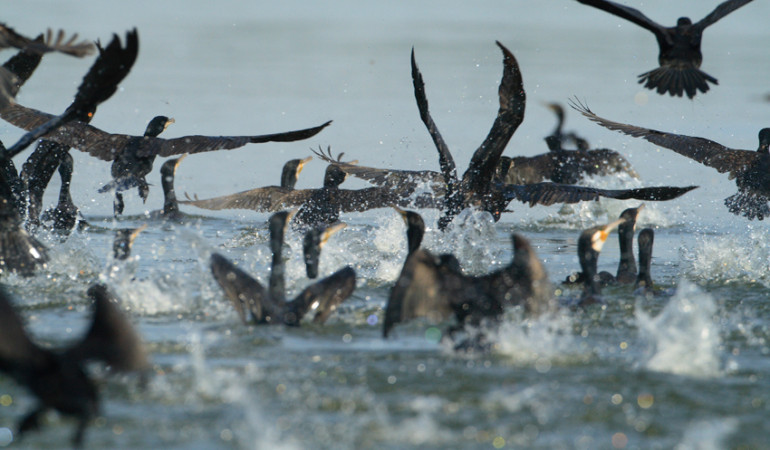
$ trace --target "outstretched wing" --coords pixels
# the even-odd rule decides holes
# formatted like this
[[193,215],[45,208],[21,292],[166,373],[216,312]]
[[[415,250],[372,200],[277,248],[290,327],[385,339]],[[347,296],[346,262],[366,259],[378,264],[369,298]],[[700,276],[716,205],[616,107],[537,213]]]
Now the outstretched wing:
[[222,255],[215,253],[211,255],[210,264],[213,276],[225,293],[226,297],[230,300],[244,324],[248,323],[253,320],[257,323],[263,323],[270,318],[277,318],[270,307],[268,294],[264,287],[255,279],[237,267]]
[[281,201],[284,196],[293,190],[289,188],[285,188],[277,186],[267,186],[224,196],[207,199],[189,199],[185,201],[179,201],[180,204],[188,204],[200,208],[210,210],[235,209],[244,209],[265,212],[271,211],[277,206],[282,204]]
[[302,318],[310,311],[314,312],[313,322],[323,324],[339,305],[351,295],[355,288],[356,280],[356,274],[353,268],[348,266],[305,288],[289,305],[284,320],[287,325],[298,325]]
[[667,148],[710,167],[714,168],[721,173],[730,172],[733,177],[753,163],[761,155],[755,151],[731,149],[708,139],[668,133],[607,120],[596,115],[585,105],[576,100],[570,102],[572,107],[591,120],[608,129],[621,132],[633,137],[640,137],[654,144]]
[[698,28],[702,30],[739,8],[751,2],[753,0],[727,0],[719,5],[709,14],[700,21],[693,25],[693,27]]
[[647,17],[637,9],[606,0],[578,0],[580,3],[594,7],[634,23],[652,32],[657,36],[664,33],[665,28]]
[[78,57],[82,57],[93,53],[94,47],[92,43],[86,41],[76,42],[79,35],[75,34],[67,40],[63,30],[59,30],[55,35],[51,29],[47,29],[45,42],[29,39],[17,33],[11,28],[3,24],[0,24],[0,49],[11,47],[28,50],[37,53],[58,52]]
[[497,116],[485,140],[475,152],[463,177],[463,183],[467,184],[470,189],[476,192],[483,192],[488,188],[497,168],[502,154],[509,141],[524,118],[526,99],[521,72],[515,58],[511,52],[497,40],[496,43],[503,53],[504,70],[499,89],[499,100],[500,104]]
[[597,200],[601,197],[620,199],[634,199],[652,201],[664,201],[676,198],[696,188],[698,186],[678,187],[670,187],[666,186],[615,190],[602,189],[590,187],[550,183],[546,182],[526,185],[503,185],[502,190],[504,198],[509,201],[514,199],[524,203],[529,203],[530,207],[538,204],[547,206],[557,203],[576,203],[582,201],[588,201]]

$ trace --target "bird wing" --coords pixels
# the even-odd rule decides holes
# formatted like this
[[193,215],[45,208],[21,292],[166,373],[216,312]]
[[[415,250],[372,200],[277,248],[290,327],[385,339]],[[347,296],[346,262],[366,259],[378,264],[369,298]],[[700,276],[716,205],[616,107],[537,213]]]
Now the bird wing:
[[756,161],[761,155],[757,151],[731,149],[708,139],[668,133],[607,120],[596,115],[585,105],[577,101],[572,101],[571,106],[591,120],[608,129],[621,132],[633,137],[640,137],[659,146],[667,148],[710,167],[714,168],[721,173],[730,172],[732,178]]
[[65,353],[65,358],[77,361],[100,360],[108,364],[113,370],[124,371],[129,371],[146,369],[149,365],[146,352],[139,336],[118,306],[121,301],[102,284],[95,284],[89,288],[88,294],[94,301],[93,316],[90,329],[81,341]]
[[[42,54],[26,50],[20,50],[17,54],[12,57],[3,64],[3,68],[4,68],[18,77],[17,88],[24,84],[29,78],[37,67],[42,59]],[[43,36],[42,34],[36,38],[34,42],[43,42]]]
[[630,189],[612,190],[589,187],[544,182],[527,185],[515,185],[507,184],[502,187],[502,192],[505,199],[509,201],[514,199],[533,206],[537,204],[548,206],[557,203],[576,203],[582,201],[588,201],[597,200],[601,197],[620,199],[634,199],[652,201],[664,201],[676,198],[696,188],[698,186],[678,187],[671,187],[665,186]]
[[411,55],[411,68],[413,81],[414,93],[421,118],[429,132],[439,153],[439,161],[442,174],[445,183],[452,186],[457,179],[456,166],[450,151],[431,116],[429,111],[429,107],[425,91],[425,85],[421,74],[417,65],[413,47]]
[[12,306],[11,298],[4,288],[0,288],[0,371],[12,374],[17,370],[25,368],[31,368],[45,364],[50,355],[32,342],[24,329],[21,319]]
[[606,0],[578,0],[580,3],[594,7],[634,23],[656,34],[656,36],[665,34],[665,27],[664,27],[650,19],[637,9]]
[[213,276],[225,293],[225,295],[230,301],[244,324],[248,323],[252,320],[257,323],[264,322],[268,317],[277,319],[280,312],[279,308],[273,305],[265,288],[255,279],[237,267],[222,255],[215,253],[211,255],[210,263]]
[[497,116],[485,140],[475,152],[463,177],[463,182],[476,192],[481,192],[487,189],[495,172],[501,156],[507,144],[524,118],[526,99],[521,72],[514,56],[509,50],[498,41],[495,42],[502,51],[504,68],[499,88],[499,100],[500,104]]
[[20,49],[26,49],[37,53],[58,52],[78,57],[82,57],[93,53],[94,46],[91,42],[83,41],[76,43],[78,35],[74,34],[71,38],[67,39],[63,30],[59,30],[55,35],[51,29],[47,29],[45,42],[29,39],[15,32],[12,28],[0,23],[0,49],[4,48],[13,47]]
[[288,304],[288,312],[285,316],[288,320],[287,325],[297,325],[307,312],[315,311],[313,322],[323,324],[338,306],[351,295],[355,288],[356,282],[356,274],[353,268],[348,266],[305,288],[293,301]]
[[539,182],[552,177],[557,156],[556,158],[552,152],[547,153],[534,156],[519,156],[511,158],[511,163],[505,178],[505,182],[511,184],[530,184]]
[[701,20],[692,26],[701,30],[702,30],[739,8],[751,2],[753,0],[727,0],[717,6],[714,10]]
[[179,201],[180,204],[187,204],[209,210],[236,209],[244,209],[262,212],[271,211],[273,207],[277,206],[285,195],[294,190],[277,186],[267,186],[224,196],[201,200],[197,199],[193,200]]

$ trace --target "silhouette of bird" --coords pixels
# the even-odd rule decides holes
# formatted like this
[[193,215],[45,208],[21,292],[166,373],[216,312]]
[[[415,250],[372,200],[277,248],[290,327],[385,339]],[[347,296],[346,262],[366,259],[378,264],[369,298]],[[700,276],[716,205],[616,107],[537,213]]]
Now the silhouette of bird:
[[639,84],[644,83],[644,87],[662,94],[681,97],[685,93],[691,100],[699,91],[706,93],[709,89],[708,82],[718,84],[717,79],[699,70],[702,60],[701,45],[702,35],[705,29],[730,13],[752,1],[753,0],[730,0],[722,2],[709,14],[694,25],[689,17],[680,17],[674,27],[665,27],[651,20],[637,9],[606,0],[577,0],[581,3],[600,9],[629,21],[652,32],[656,37],[659,47],[658,61],[661,67],[639,75]]
[[286,301],[285,294],[284,265],[282,252],[284,233],[293,213],[282,211],[272,215],[269,220],[270,245],[273,256],[268,289],[264,288],[259,282],[221,255],[216,253],[212,254],[210,263],[213,276],[235,308],[244,323],[261,324],[282,324],[290,326],[299,326],[303,317],[310,311],[315,311],[313,322],[323,324],[339,304],[349,297],[355,288],[355,271],[348,266],[319,281],[308,286],[291,301]]
[[612,121],[597,116],[584,104],[576,101],[571,105],[586,117],[604,127],[616,131],[635,137],[640,137],[652,143],[671,150],[716,170],[721,173],[729,173],[729,178],[737,181],[738,193],[726,198],[724,203],[733,214],[741,215],[751,220],[755,219],[762,220],[770,214],[770,152],[770,128],[763,128],[758,132],[759,145],[756,151],[732,149],[707,139],[674,134]]
[[85,431],[88,424],[99,412],[99,393],[96,385],[87,374],[84,366],[88,361],[97,360],[106,363],[114,371],[139,371],[148,369],[147,356],[140,339],[117,305],[120,301],[103,285],[97,284],[88,288],[87,295],[94,303],[93,316],[90,328],[80,342],[66,349],[55,351],[37,345],[29,337],[23,326],[21,319],[12,306],[10,296],[0,287],[0,370],[31,391],[38,399],[38,405],[20,421],[17,435],[21,436],[40,427],[43,415],[51,409],[76,418],[78,423],[72,442],[77,448],[83,444]]

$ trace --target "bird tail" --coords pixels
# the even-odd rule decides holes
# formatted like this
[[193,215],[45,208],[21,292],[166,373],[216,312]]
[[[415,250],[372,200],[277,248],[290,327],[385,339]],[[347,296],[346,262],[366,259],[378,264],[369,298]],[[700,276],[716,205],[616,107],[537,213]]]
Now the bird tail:
[[770,217],[770,207],[768,204],[768,198],[763,196],[759,196],[743,192],[739,192],[727,198],[723,201],[731,213],[743,216],[750,220],[762,220],[766,217]]
[[682,97],[683,93],[687,94],[688,98],[692,99],[699,91],[706,93],[710,88],[707,82],[718,84],[717,79],[693,66],[689,65],[665,65],[651,71],[639,75],[639,83],[644,85],[645,88],[655,90],[662,95],[666,93],[672,96]]

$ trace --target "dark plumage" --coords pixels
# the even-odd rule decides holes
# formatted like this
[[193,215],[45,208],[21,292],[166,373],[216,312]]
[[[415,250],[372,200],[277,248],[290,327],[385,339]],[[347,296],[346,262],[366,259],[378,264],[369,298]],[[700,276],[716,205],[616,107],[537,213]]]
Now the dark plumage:
[[143,230],[147,228],[146,224],[136,228],[132,228],[116,229],[113,244],[113,256],[115,260],[125,260],[130,257],[133,244],[136,238]]
[[342,229],[346,227],[346,223],[339,223],[329,227],[318,227],[312,228],[306,232],[303,241],[303,256],[306,267],[306,274],[309,279],[313,279],[317,278],[320,259],[321,250],[331,236]]
[[639,265],[639,271],[635,283],[635,289],[639,290],[640,289],[644,292],[653,292],[654,285],[651,276],[651,267],[652,253],[654,238],[654,231],[648,227],[639,232],[638,239]]
[[[60,30],[55,37],[51,29],[47,31],[45,41],[41,36],[33,40],[23,36],[0,22],[0,50],[5,48],[14,47],[30,54],[40,55],[54,51],[78,57],[82,57],[93,52],[93,44],[85,41],[77,42],[77,33],[66,41],[64,32]],[[20,75],[5,64],[0,70],[0,108],[12,103],[20,85],[24,81],[19,79]]]
[[52,409],[66,415],[73,416],[79,421],[73,440],[73,445],[78,446],[82,445],[87,424],[99,413],[99,395],[97,387],[85,372],[84,366],[88,361],[97,360],[104,362],[116,371],[129,371],[144,370],[148,368],[147,357],[137,334],[117,306],[118,301],[104,285],[92,285],[87,293],[94,303],[92,323],[84,338],[70,348],[56,351],[41,347],[31,341],[23,327],[22,321],[12,306],[10,296],[0,288],[0,370],[31,391],[38,398],[38,406],[20,421],[18,433],[21,436],[40,427],[43,414]]
[[415,97],[421,117],[429,132],[439,153],[440,174],[423,171],[398,171],[382,169],[361,168],[337,162],[318,153],[326,161],[339,167],[342,171],[359,176],[388,189],[390,197],[399,206],[411,204],[411,197],[419,183],[426,182],[434,192],[434,198],[422,196],[420,207],[439,207],[445,213],[439,220],[439,229],[445,229],[457,213],[466,208],[476,208],[490,213],[497,222],[510,202],[515,199],[525,203],[549,205],[556,203],[573,203],[581,201],[596,200],[600,197],[662,201],[673,199],[696,187],[663,187],[617,190],[608,190],[554,183],[522,184],[507,184],[503,181],[511,164],[501,164],[503,151],[511,137],[524,118],[525,96],[521,74],[513,54],[497,42],[503,53],[504,70],[499,89],[500,106],[497,117],[486,139],[474,154],[462,179],[458,179],[453,158],[429,112],[424,83],[412,52],[412,74]]
[[87,226],[87,223],[80,217],[79,210],[72,200],[70,190],[73,168],[73,158],[69,153],[65,153],[58,169],[61,180],[59,199],[56,207],[45,211],[40,217],[41,223],[49,223],[52,229],[60,232],[67,233],[71,232],[77,225],[81,227]]
[[583,289],[579,305],[583,306],[601,302],[601,283],[597,271],[598,258],[602,248],[610,232],[626,220],[620,219],[605,225],[599,225],[583,231],[578,240],[578,258],[582,273]]
[[407,225],[408,254],[400,274],[390,293],[383,323],[383,336],[387,337],[395,324],[419,317],[425,317],[435,322],[444,320],[454,315],[460,329],[466,324],[478,325],[486,319],[495,320],[501,316],[504,307],[522,305],[527,313],[536,315],[548,311],[552,306],[552,293],[547,275],[529,243],[523,236],[516,234],[511,235],[514,249],[512,262],[508,266],[485,275],[476,277],[464,275],[456,258],[451,253],[435,256],[426,250],[420,248],[425,226],[421,216],[414,212],[397,209]]
[[739,192],[725,199],[725,204],[733,214],[741,215],[751,220],[755,219],[762,220],[770,214],[770,152],[770,128],[764,128],[758,132],[759,145],[757,151],[732,149],[703,138],[673,134],[612,121],[597,116],[587,106],[575,101],[573,107],[591,120],[608,129],[618,131],[633,137],[640,137],[650,142],[673,151],[715,169],[721,173],[729,172],[729,179],[735,179]]
[[273,255],[269,284],[267,290],[256,280],[236,266],[225,257],[216,253],[212,254],[210,263],[213,276],[235,308],[244,323],[263,324],[282,324],[290,326],[298,326],[308,311],[315,311],[313,322],[324,323],[341,302],[348,298],[355,288],[355,271],[348,266],[321,280],[308,286],[291,301],[286,301],[285,294],[284,267],[282,252],[284,231],[291,217],[291,213],[283,211],[273,214],[269,220],[270,244]]
[[702,60],[701,46],[702,34],[706,28],[730,13],[753,0],[730,0],[722,2],[709,14],[700,21],[693,24],[689,17],[680,17],[675,27],[665,27],[653,21],[636,9],[606,0],[577,0],[581,3],[600,9],[629,21],[650,31],[655,35],[659,46],[659,68],[639,75],[639,83],[652,90],[656,90],[660,94],[668,94],[681,97],[685,93],[691,100],[699,91],[706,93],[709,89],[708,82],[718,84],[717,79],[699,70]]
[[630,284],[635,282],[637,278],[637,268],[635,259],[633,253],[633,239],[637,220],[639,212],[644,208],[644,203],[638,207],[634,208],[628,208],[621,213],[620,217],[623,221],[618,227],[620,258],[616,275],[614,280],[620,284]]
[[152,211],[148,213],[148,217],[154,219],[160,219],[174,221],[182,221],[188,216],[180,211],[174,188],[176,170],[181,162],[187,155],[186,154],[177,158],[173,158],[166,161],[162,164],[160,171],[161,179],[161,183],[164,199],[164,204],[161,210]]
[[573,147],[578,150],[587,150],[591,147],[587,140],[578,135],[574,132],[564,132],[563,129],[566,114],[563,107],[557,103],[546,103],[545,106],[557,115],[557,124],[551,134],[545,138],[551,150],[558,149],[564,149]]
[[201,200],[196,196],[194,200],[189,199],[180,203],[190,205],[209,210],[236,209],[246,209],[261,212],[273,212],[281,209],[284,205],[281,201],[285,195],[294,190],[298,177],[304,166],[313,157],[308,157],[304,159],[293,159],[286,162],[282,168],[281,182],[279,186],[267,186],[224,196]]

